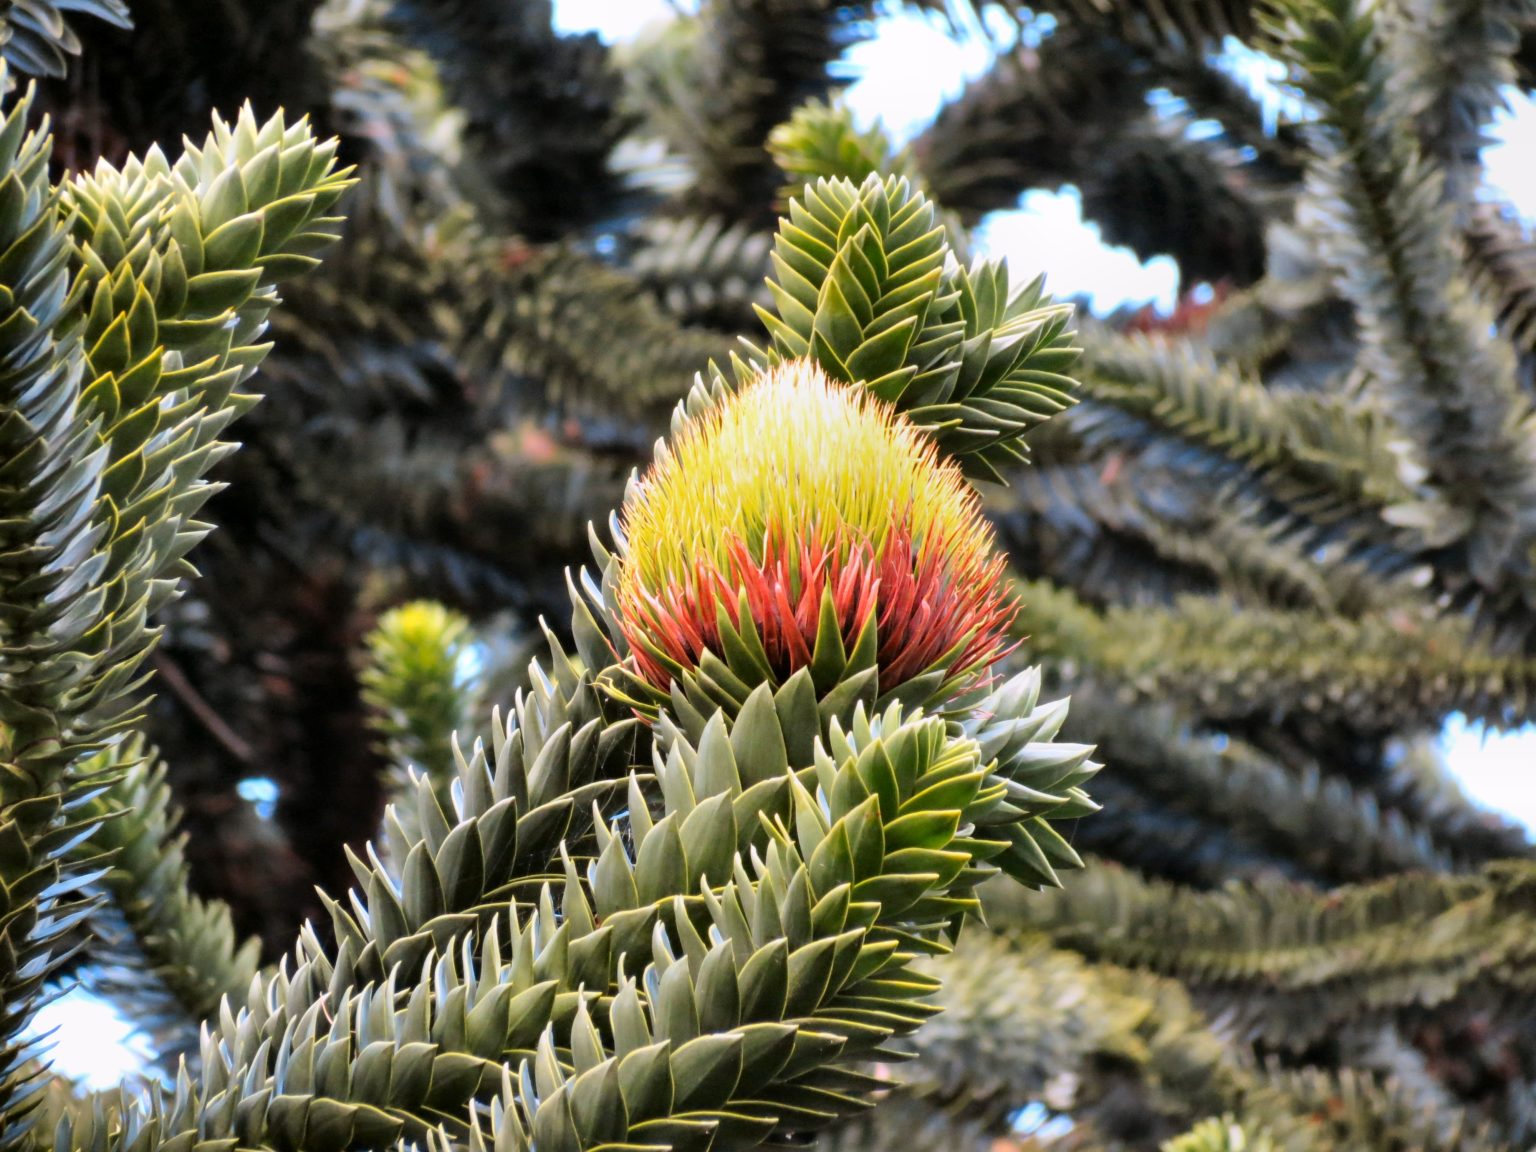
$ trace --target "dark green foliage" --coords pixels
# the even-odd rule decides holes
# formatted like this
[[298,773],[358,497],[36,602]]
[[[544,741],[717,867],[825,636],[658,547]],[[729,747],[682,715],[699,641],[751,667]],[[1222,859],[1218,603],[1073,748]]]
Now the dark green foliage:
[[505,206],[516,229],[534,239],[547,239],[606,210],[616,190],[607,162],[609,152],[627,126],[618,106],[620,82],[596,36],[562,36],[551,31],[551,0],[494,6],[467,0],[389,0],[384,9],[404,38],[433,56],[450,102],[465,112],[464,143],[482,156],[479,177]]
[[1355,1020],[1467,1000],[1503,1004],[1527,994],[1533,864],[1523,861],[1494,864],[1477,873],[1446,876],[1408,873],[1372,884],[1319,893],[1304,886],[1268,882],[1201,893],[1139,878],[1105,863],[1059,895],[1020,903],[1001,891],[988,915],[1044,930],[1059,943],[1092,955],[1178,977],[1193,988],[1212,1012],[1275,1043],[1300,1048]]
[[648,78],[661,89],[645,97],[669,142],[689,162],[692,182],[685,199],[693,210],[766,224],[771,221],[770,207],[779,176],[764,149],[771,131],[808,100],[825,96],[833,85],[827,70],[843,48],[867,32],[873,4],[840,5],[828,0],[705,0],[695,21],[673,41],[668,59]]
[[1533,322],[1536,317],[1536,260],[1528,230],[1507,211],[1486,204],[1475,207],[1467,233],[1469,267],[1475,284],[1499,309],[1498,320],[1500,327],[1523,353],[1530,353],[1536,344]]

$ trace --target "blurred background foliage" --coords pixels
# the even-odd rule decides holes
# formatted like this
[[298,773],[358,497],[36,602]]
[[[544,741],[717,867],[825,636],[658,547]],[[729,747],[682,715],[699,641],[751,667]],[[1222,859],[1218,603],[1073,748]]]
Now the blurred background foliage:
[[[87,2],[64,41],[29,34],[70,6],[11,0],[6,56],[44,79],[61,168],[81,168],[203,130],[210,110],[306,113],[360,171],[343,242],[321,271],[286,291],[243,450],[223,464],[197,582],[166,614],[149,736],[165,755],[195,891],[223,899],[269,960],[352,874],[341,848],[367,840],[409,766],[432,771],[448,729],[467,734],[516,689],[542,617],[563,629],[566,569],[588,561],[587,522],[606,518],[697,372],[757,333],[775,219],[801,182],[819,175],[906,174],[937,201],[957,251],[983,248],[990,216],[1034,190],[1074,189],[1105,240],[1177,266],[1178,306],[1080,316],[1082,403],[1028,439],[1032,459],[988,498],[1024,603],[1021,653],[1073,698],[1069,735],[1100,745],[1099,814],[1080,823],[1073,843],[1097,859],[1055,899],[992,901],[993,936],[967,943],[900,1095],[830,1146],[1152,1148],[1205,1118],[1176,1148],[1478,1148],[1536,1142],[1533,848],[1524,831],[1472,805],[1448,773],[1435,737],[1452,712],[1508,729],[1528,721],[1536,678],[1536,260],[1527,225],[1484,184],[1478,158],[1505,91],[1536,87],[1536,6],[1526,0],[1292,0],[1044,0],[971,8],[963,1],[701,0],[621,46],[557,30],[549,0],[148,0]],[[851,54],[901,10],[920,12],[959,40],[990,36],[986,67],[900,144],[840,104]],[[1233,61],[1275,60],[1293,86],[1280,110]],[[420,597],[438,607],[381,615]]]

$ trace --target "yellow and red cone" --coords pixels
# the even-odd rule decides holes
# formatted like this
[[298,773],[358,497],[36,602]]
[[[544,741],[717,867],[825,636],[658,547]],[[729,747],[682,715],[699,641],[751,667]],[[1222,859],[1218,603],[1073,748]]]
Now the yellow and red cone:
[[1002,580],[1003,563],[972,487],[925,433],[860,389],[833,384],[808,360],[778,365],[684,427],[643,476],[622,512],[626,544],[618,586],[619,616],[639,676],[664,691],[676,669],[693,669],[704,651],[721,652],[721,614],[740,633],[743,605],[777,681],[811,664],[828,593],[843,645],[850,650],[873,619],[882,690],[940,666],[948,679],[982,673],[1009,649],[1008,627],[1016,610]]

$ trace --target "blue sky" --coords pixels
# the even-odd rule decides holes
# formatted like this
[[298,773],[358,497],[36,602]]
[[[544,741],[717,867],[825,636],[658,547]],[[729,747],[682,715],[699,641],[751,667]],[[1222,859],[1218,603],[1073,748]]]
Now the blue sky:
[[[1105,247],[1093,227],[1082,222],[1078,198],[1070,193],[1029,193],[1017,211],[993,214],[978,231],[978,248],[1006,257],[1023,274],[1044,270],[1053,292],[1066,296],[1087,295],[1095,312],[1106,312],[1123,303],[1151,303],[1171,308],[1177,280],[1173,263],[1165,257],[1143,263],[1127,250]],[[996,44],[1007,39],[1007,20],[996,21],[957,42],[933,19],[907,13],[884,20],[878,37],[854,47],[845,61],[854,80],[846,95],[851,109],[868,124],[878,119],[899,142],[908,138],[929,120],[938,107],[988,66]],[[1518,734],[1487,736],[1480,727],[1453,716],[1441,737],[1448,761],[1470,795],[1536,829],[1536,728]],[[106,1004],[77,992],[66,996],[44,1012],[40,1027],[55,1030],[53,1059],[60,1070],[101,1088],[115,1082],[125,1069],[142,1066],[144,1047],[125,1020]],[[1519,98],[1494,126],[1495,143],[1485,153],[1489,182],[1529,218],[1536,217],[1536,104]],[[555,0],[556,23],[567,31],[595,31],[610,42],[631,38],[650,22],[667,19],[688,0]],[[256,777],[240,790],[244,800],[269,813],[273,797],[270,781]],[[1240,66],[1262,77],[1265,62],[1249,57]]]
[[[851,109],[866,122],[881,121],[898,142],[907,139],[930,119],[940,105],[988,67],[996,44],[1007,43],[1009,19],[988,19],[963,40],[952,39],[936,16],[905,12],[884,19],[878,36],[855,46],[844,60],[854,80],[845,96]],[[1144,264],[1126,249],[1111,249],[1099,242],[1095,228],[1082,222],[1076,190],[1060,194],[1034,192],[1026,196],[1019,212],[997,213],[979,229],[978,241],[988,252],[1005,255],[1031,270],[1044,269],[1055,293],[1065,296],[1087,295],[1095,311],[1105,312],[1124,302],[1152,303],[1171,308],[1177,279],[1172,261],[1159,257]],[[1495,126],[1496,143],[1486,154],[1490,183],[1529,217],[1536,217],[1536,173],[1530,159],[1536,151],[1536,105],[1522,98]],[[688,0],[555,0],[556,24],[567,31],[594,31],[611,43],[631,38],[648,25],[694,7]],[[1238,60],[1244,71],[1259,81],[1273,70],[1252,56]]]

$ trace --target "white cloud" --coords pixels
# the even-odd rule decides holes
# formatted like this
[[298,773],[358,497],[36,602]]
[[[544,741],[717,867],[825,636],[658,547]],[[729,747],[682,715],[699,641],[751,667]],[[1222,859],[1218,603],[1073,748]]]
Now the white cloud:
[[649,24],[667,21],[679,11],[679,5],[668,0],[555,0],[553,26],[562,33],[595,31],[607,43],[632,39]]
[[897,144],[905,143],[932,119],[942,105],[960,93],[968,81],[984,73],[994,59],[995,47],[977,30],[961,39],[952,38],[940,16],[904,10],[880,21],[878,35],[851,46],[840,69],[855,78],[846,90],[845,101],[857,120],[866,125],[879,121]]
[[40,1011],[34,1019],[31,1030],[35,1034],[53,1033],[47,1055],[55,1071],[75,1080],[87,1089],[105,1089],[115,1086],[126,1076],[144,1073],[149,1060],[148,1044],[112,1004],[77,988],[62,995]]
[[1513,204],[1527,220],[1536,220],[1536,130],[1536,100],[1529,94],[1511,89],[1506,92],[1508,108],[1497,115],[1488,132],[1495,142],[1484,148],[1485,182],[1502,198]]
[[1491,809],[1502,811],[1531,831],[1536,831],[1536,726],[1529,725],[1509,733],[1490,732],[1481,723],[1470,723],[1459,712],[1449,718],[1441,734],[1441,744],[1448,768],[1471,799]]
[[975,232],[976,246],[985,255],[1007,257],[1011,282],[1023,284],[1043,270],[1048,290],[1058,299],[1087,294],[1092,311],[1102,315],[1121,305],[1152,303],[1166,313],[1173,307],[1178,280],[1177,268],[1170,257],[1158,256],[1143,264],[1129,249],[1104,245],[1097,225],[1082,220],[1080,194],[1070,186],[1059,193],[1032,191],[1023,196],[1020,210],[990,214]]

